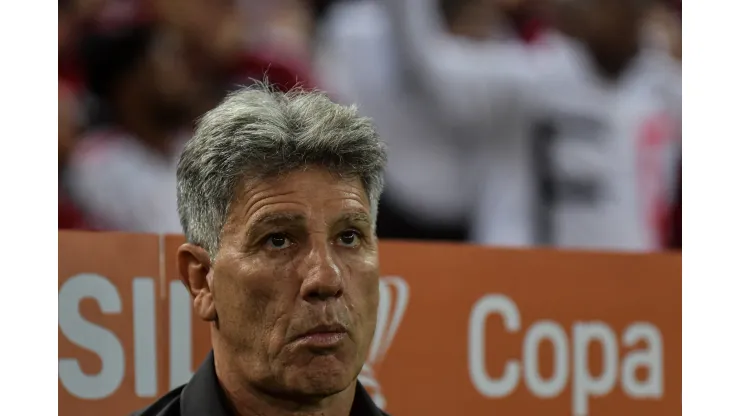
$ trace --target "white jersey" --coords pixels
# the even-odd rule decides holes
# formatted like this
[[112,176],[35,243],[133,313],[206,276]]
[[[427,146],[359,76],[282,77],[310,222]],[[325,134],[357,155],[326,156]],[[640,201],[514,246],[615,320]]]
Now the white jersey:
[[428,221],[440,224],[456,224],[470,216],[470,206],[477,203],[477,187],[468,178],[481,175],[480,164],[471,164],[470,159],[478,155],[481,141],[468,134],[458,134],[438,119],[432,110],[426,97],[415,90],[404,77],[403,68],[399,65],[392,29],[389,24],[387,11],[381,2],[369,1],[340,3],[333,7],[320,33],[316,65],[322,87],[344,102],[357,104],[362,114],[373,118],[380,135],[389,147],[389,159],[386,174],[388,197],[407,212],[415,214],[420,222]]
[[554,34],[532,47],[512,42],[462,43],[446,36],[432,13],[434,4],[428,0],[387,0],[396,17],[395,25],[410,61],[430,96],[446,119],[461,126],[484,126],[489,133],[492,146],[479,205],[476,209],[475,239],[480,243],[509,246],[550,245],[573,248],[632,250],[649,250],[659,248],[661,241],[660,221],[672,198],[677,162],[680,152],[681,66],[657,50],[645,50],[618,81],[610,83],[597,76],[590,68],[586,53],[577,41]]
[[67,176],[71,194],[96,229],[132,232],[170,233],[181,233],[176,200],[176,168],[181,146],[170,156],[156,154],[137,140],[122,132],[115,130],[95,132],[81,141],[69,161]]

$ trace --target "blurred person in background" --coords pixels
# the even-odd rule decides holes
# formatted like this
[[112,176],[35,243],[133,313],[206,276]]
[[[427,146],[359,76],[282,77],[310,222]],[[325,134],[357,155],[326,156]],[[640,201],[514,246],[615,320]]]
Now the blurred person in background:
[[84,34],[85,28],[91,24],[105,7],[106,3],[112,0],[58,0],[58,64],[59,78],[65,82],[67,88],[78,94],[83,87],[84,79],[79,60],[79,43]]
[[256,0],[242,0],[244,9],[247,10],[248,18],[251,29],[250,44],[262,50],[269,50],[273,54],[278,54],[286,58],[306,61],[310,56],[312,44],[312,35],[316,18],[313,11],[315,3],[311,0],[275,0],[268,2]]
[[128,24],[100,27],[99,32],[87,35],[83,49],[85,74],[89,90],[96,96],[100,110],[104,110],[96,128],[86,134],[74,150],[69,160],[67,176],[71,194],[93,226],[100,229],[138,232],[181,233],[176,207],[176,196],[174,191],[176,162],[182,145],[189,136],[185,132],[194,116],[192,91],[195,83],[184,60],[182,47],[177,38],[162,31],[154,24],[143,21],[133,21]]
[[58,107],[58,225],[58,229],[83,229],[88,228],[82,211],[78,208],[69,195],[67,182],[65,176],[68,158],[77,141],[80,132],[79,105],[71,89],[61,82],[59,86]]
[[74,42],[75,34],[75,19],[74,12],[70,0],[60,0],[58,4],[58,53],[60,57],[65,56]]
[[79,112],[79,105],[70,88],[61,82],[58,89],[58,164],[60,172],[64,170],[70,153],[74,147],[81,131]]
[[548,0],[512,0],[502,6],[502,12],[509,20],[518,33],[521,39],[528,43],[533,43],[539,39],[547,30],[547,21],[541,10],[542,6],[542,2]]
[[80,12],[75,1],[71,0],[60,0],[58,4],[59,13],[58,26],[58,61],[59,65],[58,78],[58,229],[80,229],[87,228],[83,214],[69,195],[68,184],[65,177],[68,158],[74,147],[83,128],[80,105],[78,95],[82,81],[75,60],[75,47],[78,39],[80,18],[85,15]]
[[[362,113],[373,118],[381,135],[385,138],[391,150],[386,176],[387,186],[382,198],[377,231],[380,238],[462,241],[468,239],[471,208],[477,204],[478,183],[474,179],[482,174],[479,163],[470,163],[481,155],[481,147],[486,145],[481,137],[464,128],[454,130],[439,122],[439,117],[431,110],[427,97],[419,92],[414,72],[398,58],[399,51],[389,21],[388,12],[378,0],[337,2],[328,12],[317,39],[316,65],[322,86],[344,102],[357,103]],[[490,4],[474,0],[454,1],[446,0],[428,7],[438,7],[444,17],[446,25],[455,36],[470,42],[480,42],[490,37],[502,35],[494,32],[494,21],[501,16]]]
[[[286,91],[298,85],[308,87],[312,85],[309,65],[301,55],[288,48],[278,48],[275,43],[270,44],[252,23],[261,18],[267,21],[267,26],[277,26],[275,14],[260,14],[259,2],[240,0],[153,0],[152,5],[153,13],[162,23],[164,30],[181,40],[187,64],[199,80],[197,95],[197,113],[201,114],[215,106],[228,92],[243,86],[252,84],[255,80],[266,81],[280,90]],[[272,5],[269,10],[283,10]],[[300,16],[300,9],[294,13]]]
[[73,53],[77,38],[77,17],[71,0],[60,0],[58,3],[58,68],[60,82],[63,80],[69,82],[69,78],[74,78],[68,74],[72,72],[69,68],[72,66],[70,57]]
[[[681,62],[659,48],[645,48],[646,20],[655,4],[644,0],[550,0],[546,5],[557,31],[550,32],[530,47],[516,41],[493,39],[477,43],[465,42],[451,35],[434,10],[433,0],[387,0],[403,64],[411,70],[428,100],[436,107],[438,117],[457,131],[476,130],[488,137],[491,147],[487,149],[485,183],[474,229],[476,242],[507,246],[552,245],[562,247],[637,250],[652,250],[665,247],[666,217],[675,193],[675,167],[680,154]],[[496,7],[510,7],[511,1],[484,0]],[[665,29],[665,33],[680,36],[680,31]]]

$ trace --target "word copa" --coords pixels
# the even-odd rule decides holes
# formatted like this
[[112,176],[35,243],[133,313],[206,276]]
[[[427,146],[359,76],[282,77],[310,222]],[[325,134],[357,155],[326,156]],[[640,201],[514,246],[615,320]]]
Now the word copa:
[[[598,321],[577,322],[573,325],[570,343],[568,335],[559,323],[549,320],[535,321],[526,331],[523,343],[521,360],[511,359],[506,362],[501,378],[493,378],[486,370],[486,356],[493,353],[496,348],[486,347],[486,321],[490,315],[500,315],[507,333],[521,332],[521,317],[516,304],[505,295],[491,294],[479,299],[473,306],[469,321],[468,344],[468,370],[474,386],[480,394],[492,398],[501,398],[510,395],[519,385],[522,372],[526,387],[537,398],[552,398],[560,395],[568,383],[571,371],[568,360],[572,359],[572,411],[575,416],[588,416],[588,398],[608,395],[614,388],[620,372],[621,388],[628,397],[643,399],[657,399],[663,396],[663,346],[661,332],[653,325],[646,322],[637,322],[628,326],[622,334],[622,344],[626,347],[635,347],[642,341],[648,345],[645,349],[632,350],[623,357],[620,368],[617,339],[615,333],[606,323]],[[546,341],[553,345],[554,373],[547,379],[542,377],[539,367],[539,346]],[[603,363],[601,375],[594,376],[589,369],[589,347],[592,342],[601,345]],[[637,378],[638,367],[648,369],[648,377],[642,381]]]

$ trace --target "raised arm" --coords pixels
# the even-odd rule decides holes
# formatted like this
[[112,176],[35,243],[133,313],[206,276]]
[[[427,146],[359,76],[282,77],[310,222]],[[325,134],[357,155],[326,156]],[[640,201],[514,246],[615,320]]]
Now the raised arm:
[[534,72],[529,64],[529,53],[519,42],[489,41],[476,42],[457,38],[447,33],[436,10],[436,0],[383,0],[389,12],[401,64],[420,89],[438,107],[441,116],[456,123],[477,123],[484,119],[487,123],[498,114],[504,114],[520,101],[522,90],[532,84]]

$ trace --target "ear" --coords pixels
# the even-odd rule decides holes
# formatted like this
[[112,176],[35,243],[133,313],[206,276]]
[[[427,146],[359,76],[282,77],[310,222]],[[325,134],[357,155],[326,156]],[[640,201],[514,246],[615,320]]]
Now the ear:
[[216,320],[217,316],[211,287],[212,271],[210,258],[207,252],[202,248],[192,244],[187,243],[180,246],[177,253],[178,271],[181,279],[193,297],[193,303],[195,311],[204,321],[211,322]]

